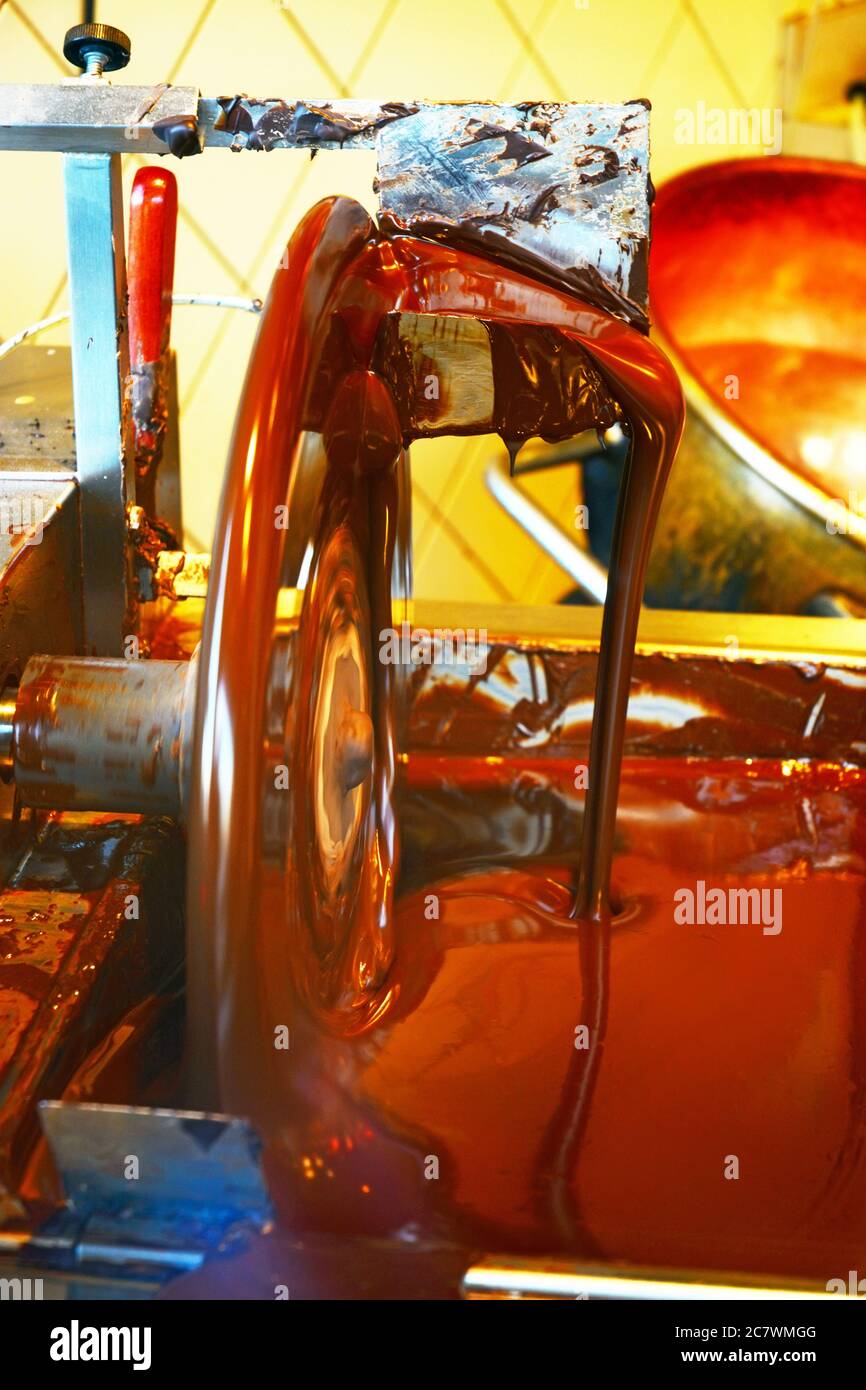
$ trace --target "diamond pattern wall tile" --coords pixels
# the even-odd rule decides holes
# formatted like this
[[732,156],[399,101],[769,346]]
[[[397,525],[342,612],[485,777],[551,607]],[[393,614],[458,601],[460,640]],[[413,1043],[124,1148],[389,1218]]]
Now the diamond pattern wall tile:
[[516,36],[494,0],[472,0],[472,4],[451,0],[433,5],[421,0],[401,0],[380,43],[370,57],[357,95],[390,91],[393,96],[429,97],[441,100],[466,100],[468,92],[483,100],[498,87],[502,71],[518,51]]
[[69,27],[80,20],[80,6],[72,0],[7,0],[0,8],[0,81],[53,82],[76,71],[66,63],[62,53],[63,36]]
[[[520,485],[551,519],[555,520],[576,545],[581,545],[581,536],[574,525],[576,508],[581,499],[580,476],[573,468],[566,467],[528,476],[520,480]],[[574,581],[557,566],[544,561],[527,574],[522,593],[522,601],[528,604],[557,602],[575,587]]]
[[[190,548],[209,550],[213,518],[222,482],[233,427],[237,401],[243,382],[256,331],[255,316],[239,311],[228,312],[193,307],[175,309],[172,335],[178,357],[179,393],[184,404],[182,446],[184,501],[184,522]],[[207,345],[208,369],[201,373],[202,343]],[[215,352],[212,348],[213,333],[218,324],[220,329],[219,346]],[[199,389],[189,392],[190,379],[199,378]],[[211,505],[205,507],[195,505],[198,498],[206,498]]]
[[[729,108],[738,92],[749,105],[774,104],[778,21],[790,0],[630,0],[394,0],[336,0],[314,7],[297,0],[203,0],[187,7],[154,0],[144,9],[132,0],[99,1],[97,16],[128,30],[134,54],[122,80],[141,83],[169,80],[197,85],[209,96],[240,90],[261,95],[469,98],[622,100],[647,95],[653,102],[653,170],[656,181],[688,165],[737,153],[736,148],[676,143],[676,111],[699,102]],[[214,154],[176,166],[184,214],[179,231],[176,283],[178,290],[264,294],[293,225],[320,198],[340,191],[373,208],[371,155],[362,153],[307,156],[279,152],[269,156]],[[491,440],[439,441],[436,454],[416,448],[415,544],[417,592],[430,596],[553,601],[570,583],[496,506],[482,483]],[[191,543],[209,542],[237,400],[255,330],[252,316],[179,308],[174,320],[182,399],[181,434]],[[62,184],[59,160],[51,156],[9,155],[4,164],[4,209],[15,209],[0,222],[0,256],[27,272],[5,278],[0,335],[65,304]],[[70,70],[59,57],[64,31],[82,15],[78,0],[7,0],[0,8],[0,80],[55,81]],[[577,495],[574,477],[567,470],[532,480],[531,488],[553,516],[569,514]],[[124,172],[127,193],[136,162],[128,159]]]
[[658,42],[676,13],[681,0],[653,0],[652,5],[639,5],[630,0],[589,0],[586,8],[560,0],[549,13],[543,26],[534,36],[536,46],[545,56],[569,100],[622,101],[651,95],[644,89],[647,70]]
[[446,599],[497,603],[514,601],[510,584],[499,574],[501,564],[491,557],[487,548],[469,540],[465,533],[465,520],[451,506],[445,507],[439,494],[432,494],[421,484],[415,484],[413,492],[414,527],[421,526],[425,531],[436,535],[436,545],[421,554],[415,566],[414,581],[416,595]]
[[681,124],[678,112],[687,109],[695,112],[702,101],[707,109],[717,107],[727,110],[735,104],[726,79],[710,61],[701,37],[692,24],[687,23],[678,28],[667,51],[661,58],[655,75],[646,94],[652,102],[651,145],[653,177],[657,183],[681,169],[709,161],[731,157],[735,150],[725,145],[680,143],[676,137]]
[[[386,50],[391,41],[388,31],[395,12],[399,6],[399,0],[372,0],[362,5],[347,6],[341,10],[339,23],[334,23],[334,17],[323,4],[315,7],[294,0],[283,0],[275,6],[280,12],[288,37],[306,33],[310,44],[325,57],[330,68],[349,95],[365,95],[366,70],[371,52]],[[303,89],[306,95],[315,96],[330,93],[330,84],[321,90]]]
[[[496,84],[491,90],[491,95],[497,100],[505,102],[524,100],[534,92],[542,93],[549,87],[559,90],[559,83],[549,80],[547,63],[538,63],[539,49],[534,42],[530,48],[516,40],[515,32],[515,41],[506,61],[502,65]],[[519,22],[529,36],[538,33],[549,15],[559,4],[561,0],[535,0],[534,4],[521,4],[518,10]],[[513,14],[513,7],[506,13]]]
[[280,95],[291,92],[312,95],[330,87],[327,73],[314,50],[304,44],[287,21],[279,5],[262,0],[240,5],[233,0],[215,0],[206,21],[185,56],[178,72],[177,81],[194,83],[213,96],[238,92],[264,96]]
[[[50,156],[15,152],[4,157],[2,180],[2,221],[0,225],[0,253],[5,271],[0,306],[0,336],[8,336],[30,321],[41,316],[65,266],[65,246],[58,233],[64,222],[61,164]],[[61,59],[58,64],[52,59],[47,41],[40,42],[37,25],[24,22],[20,8],[8,3],[0,10],[0,82],[30,81],[52,83],[70,71]],[[23,267],[23,273],[8,274],[8,267]],[[56,11],[60,6],[52,5],[46,8]]]
[[753,0],[727,0],[723,8],[712,0],[690,0],[691,11],[700,19],[720,58],[733,76],[748,105],[777,104],[776,74],[780,48],[780,20],[798,8],[788,0],[765,0],[757,6]]

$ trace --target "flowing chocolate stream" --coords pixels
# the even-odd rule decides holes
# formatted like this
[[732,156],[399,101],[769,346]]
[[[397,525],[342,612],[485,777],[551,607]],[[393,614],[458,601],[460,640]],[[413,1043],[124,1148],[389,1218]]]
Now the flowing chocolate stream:
[[663,492],[683,428],[684,408],[680,385],[662,355],[645,340],[619,332],[615,320],[608,319],[600,338],[583,344],[605,375],[627,415],[631,444],[618,499],[601,636],[589,762],[589,780],[575,917],[604,922],[611,916],[610,881],[620,771],[632,664],[648,559]]
[[576,896],[572,910],[579,928],[585,1023],[589,1032],[589,1049],[573,1053],[558,1105],[539,1148],[538,1170],[556,1230],[567,1248],[580,1239],[585,1249],[592,1246],[592,1237],[581,1221],[573,1180],[602,1061],[609,1008],[612,860],[630,681],[647,564],[659,508],[683,427],[684,405],[678,380],[660,352],[606,315],[599,315],[592,340],[581,334],[581,343],[594,359],[626,414],[631,444],[618,496],[597,671],[589,760],[589,776]]

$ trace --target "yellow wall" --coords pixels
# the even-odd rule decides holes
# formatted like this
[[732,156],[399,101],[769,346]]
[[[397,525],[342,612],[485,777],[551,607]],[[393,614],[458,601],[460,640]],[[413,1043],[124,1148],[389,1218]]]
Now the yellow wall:
[[[734,147],[679,144],[675,138],[678,108],[775,106],[779,18],[792,8],[791,0],[392,0],[195,0],[191,2],[113,0],[97,5],[97,17],[125,29],[133,39],[133,58],[122,79],[144,85],[165,80],[194,85],[210,96],[242,91],[257,96],[603,100],[652,99],[653,178],[657,182],[691,164],[745,152]],[[286,239],[300,216],[320,197],[338,192],[353,196],[373,210],[372,155],[356,152],[309,157],[300,153],[238,154],[214,151],[177,165],[182,210],[175,289],[263,296]],[[472,440],[425,445],[413,451],[416,592],[425,596],[551,601],[571,585],[497,508],[482,485],[481,471],[494,443]],[[185,511],[190,545],[208,548],[237,397],[256,324],[249,314],[182,308],[175,311],[173,339],[179,358]],[[51,155],[2,155],[0,338],[66,304],[60,159]],[[0,81],[52,82],[71,72],[60,55],[65,29],[80,19],[80,5],[64,0],[0,0]],[[566,469],[533,484],[534,492],[554,515],[571,514],[576,497],[574,475]],[[126,160],[127,183],[135,170]]]

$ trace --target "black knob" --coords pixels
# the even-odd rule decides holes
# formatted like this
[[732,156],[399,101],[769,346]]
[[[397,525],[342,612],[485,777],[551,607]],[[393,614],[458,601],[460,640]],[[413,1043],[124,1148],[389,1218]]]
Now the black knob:
[[65,37],[63,50],[64,56],[71,64],[99,76],[103,71],[114,71],[124,67],[129,63],[131,52],[131,41],[124,32],[110,25],[95,22],[76,25],[68,30]]

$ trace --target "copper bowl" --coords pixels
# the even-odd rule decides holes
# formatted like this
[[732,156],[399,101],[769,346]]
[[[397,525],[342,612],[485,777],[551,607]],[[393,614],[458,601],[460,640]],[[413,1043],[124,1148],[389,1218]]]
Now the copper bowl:
[[821,611],[821,603],[866,603],[866,453],[866,266],[862,252],[862,228],[866,219],[866,168],[811,160],[774,157],[709,164],[676,177],[659,190],[654,212],[651,276],[654,331],[680,373],[689,408],[689,422],[664,503],[648,583],[656,605],[767,612]]

